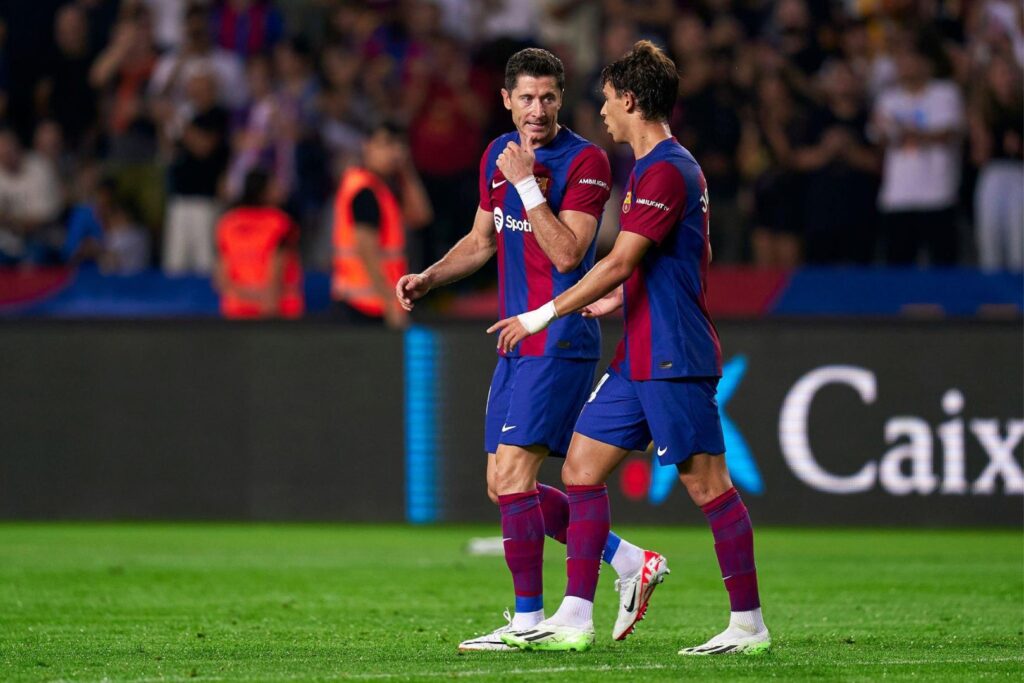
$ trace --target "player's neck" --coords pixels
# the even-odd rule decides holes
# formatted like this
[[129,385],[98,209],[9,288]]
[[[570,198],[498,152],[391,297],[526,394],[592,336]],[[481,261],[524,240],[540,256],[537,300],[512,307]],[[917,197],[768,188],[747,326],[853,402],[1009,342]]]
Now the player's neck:
[[672,136],[668,123],[663,121],[654,122],[639,120],[630,132],[629,141],[634,153],[634,158],[639,159],[647,155],[657,145]]

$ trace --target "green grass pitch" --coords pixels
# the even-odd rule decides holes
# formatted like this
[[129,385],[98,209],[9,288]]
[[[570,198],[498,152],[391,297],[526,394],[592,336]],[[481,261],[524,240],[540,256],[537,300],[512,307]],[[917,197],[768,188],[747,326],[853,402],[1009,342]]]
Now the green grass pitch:
[[[317,525],[0,524],[0,680],[148,681],[465,680],[724,680],[769,678],[969,680],[1024,677],[1022,538],[1018,531],[755,530],[765,615],[774,638],[774,651],[766,657],[682,658],[675,654],[680,646],[700,643],[725,625],[727,602],[706,528],[620,528],[624,536],[668,555],[673,573],[655,595],[648,616],[629,640],[616,644],[609,639],[615,607],[611,568],[603,569],[596,611],[597,645],[588,653],[456,653],[459,640],[502,624],[500,612],[512,603],[511,584],[502,557],[473,557],[462,552],[469,536],[495,534],[498,528]],[[547,543],[546,586],[548,611],[553,610],[564,588],[564,548]]]

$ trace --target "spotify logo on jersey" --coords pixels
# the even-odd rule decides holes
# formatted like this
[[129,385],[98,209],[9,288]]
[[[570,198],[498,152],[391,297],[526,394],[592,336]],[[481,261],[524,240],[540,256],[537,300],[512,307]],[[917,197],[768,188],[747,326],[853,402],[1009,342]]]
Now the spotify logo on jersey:
[[500,233],[502,230],[504,222],[504,215],[502,209],[499,207],[495,207],[493,215],[494,224],[497,232]]

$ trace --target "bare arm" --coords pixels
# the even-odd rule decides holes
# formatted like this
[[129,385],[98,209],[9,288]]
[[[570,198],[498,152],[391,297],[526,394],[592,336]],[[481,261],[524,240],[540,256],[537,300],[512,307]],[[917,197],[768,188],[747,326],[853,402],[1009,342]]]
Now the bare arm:
[[[611,252],[583,277],[578,283],[551,302],[554,308],[553,315],[560,317],[578,311],[597,301],[617,288],[631,275],[653,243],[649,238],[624,230],[618,236]],[[519,316],[514,316],[494,324],[487,330],[489,334],[499,330],[498,348],[506,352],[510,351],[521,341],[530,335]]]
[[556,218],[546,202],[527,212],[534,234],[542,250],[560,273],[567,273],[575,270],[583,259],[594,238],[597,227],[597,219],[587,213],[569,210],[560,212]]
[[432,289],[464,278],[480,269],[497,252],[497,239],[493,221],[493,214],[478,207],[471,231],[454,245],[445,256],[420,274],[408,274],[403,276],[396,285],[395,294],[402,307],[407,311],[411,311],[415,300],[420,299]]

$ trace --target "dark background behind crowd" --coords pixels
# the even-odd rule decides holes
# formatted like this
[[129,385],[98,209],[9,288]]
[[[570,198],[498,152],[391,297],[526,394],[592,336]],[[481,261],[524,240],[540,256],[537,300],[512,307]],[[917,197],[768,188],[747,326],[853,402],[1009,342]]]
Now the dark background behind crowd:
[[[418,269],[442,255],[470,226],[476,205],[478,159],[488,140],[512,126],[499,97],[505,60],[523,46],[541,45],[560,55],[567,69],[567,87],[561,122],[608,149],[618,189],[626,181],[632,161],[628,147],[612,145],[600,120],[599,72],[641,37],[665,45],[682,73],[672,130],[700,161],[708,180],[713,214],[711,232],[716,262],[781,267],[812,264],[977,265],[990,270],[1021,270],[1024,256],[1024,145],[1021,65],[1024,60],[1024,22],[1020,0],[210,0],[0,0],[0,265],[23,266],[95,261],[108,272],[132,272],[155,265],[170,273],[209,273],[215,260],[208,232],[221,212],[238,199],[250,170],[269,173],[273,197],[300,225],[304,266],[322,270],[330,267],[332,200],[341,172],[359,159],[364,130],[381,117],[401,121],[408,131],[408,151],[434,206],[434,221],[409,235],[411,268]],[[620,191],[615,192],[600,235],[604,247],[614,239]]]

